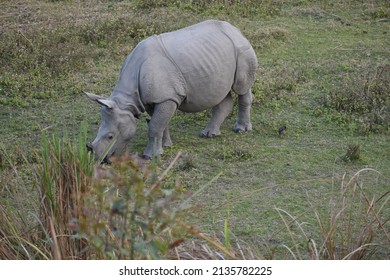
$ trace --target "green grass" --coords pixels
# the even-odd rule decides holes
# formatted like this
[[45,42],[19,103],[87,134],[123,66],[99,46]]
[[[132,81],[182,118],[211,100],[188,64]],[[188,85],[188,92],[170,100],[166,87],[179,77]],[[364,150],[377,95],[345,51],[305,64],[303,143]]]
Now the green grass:
[[[88,123],[87,137],[91,140],[95,137],[100,118],[98,107],[82,95],[83,90],[108,96],[114,85],[124,58],[139,41],[151,35],[180,28],[210,18],[226,20],[240,28],[254,46],[259,62],[252,113],[253,132],[240,135],[233,133],[234,114],[225,121],[221,130],[223,136],[212,139],[200,139],[197,134],[207,123],[210,112],[195,114],[177,113],[172,120],[170,129],[174,147],[166,150],[159,164],[163,171],[179,151],[184,152],[167,179],[168,185],[180,181],[188,193],[195,193],[205,186],[195,198],[197,224],[207,233],[215,233],[222,241],[229,234],[224,243],[233,248],[236,242],[258,248],[257,258],[293,258],[288,248],[297,256],[296,243],[304,248],[305,238],[300,235],[292,240],[282,216],[288,224],[291,215],[304,225],[304,231],[320,244],[321,236],[316,213],[322,217],[322,224],[329,220],[332,203],[338,199],[341,185],[360,170],[368,167],[379,171],[361,173],[356,181],[370,199],[376,200],[388,191],[390,174],[390,144],[388,71],[377,87],[374,107],[360,105],[361,111],[338,106],[348,96],[356,96],[347,103],[362,104],[358,94],[367,92],[364,86],[368,74],[389,66],[389,22],[380,20],[390,17],[389,1],[278,1],[274,0],[254,1],[192,1],[147,1],[50,1],[24,0],[16,4],[4,1],[0,14],[0,144],[0,201],[11,201],[12,207],[26,207],[32,216],[38,212],[34,196],[28,201],[10,199],[10,186],[23,193],[33,189],[36,166],[43,164],[39,152],[42,133],[76,136],[83,121]],[[147,124],[143,116],[139,122],[137,136],[129,146],[130,153],[141,153],[146,145]],[[380,244],[370,258],[388,259],[390,253],[388,239],[380,230],[374,241]],[[355,160],[343,160],[351,145],[360,145],[360,158]],[[389,219],[388,201],[380,212],[382,221]],[[288,132],[281,139],[278,135],[278,127],[285,124]],[[368,115],[377,112],[385,121],[379,124]],[[300,247],[301,258],[310,258],[309,253]],[[34,219],[28,218],[25,226],[34,225]],[[383,225],[389,232],[389,223]],[[218,179],[209,184],[219,174]]]

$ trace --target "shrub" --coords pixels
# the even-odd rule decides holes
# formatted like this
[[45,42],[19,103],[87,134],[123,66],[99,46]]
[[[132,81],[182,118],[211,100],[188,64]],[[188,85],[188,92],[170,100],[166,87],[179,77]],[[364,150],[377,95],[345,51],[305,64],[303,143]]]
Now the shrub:
[[113,159],[110,166],[95,165],[94,176],[92,186],[83,196],[82,212],[74,224],[77,229],[79,238],[86,239],[95,252],[94,258],[113,259],[158,259],[165,255],[167,251],[179,245],[192,230],[187,220],[189,204],[182,200],[182,193],[181,186],[177,184],[172,188],[165,188],[163,182],[166,172],[159,177],[147,163],[126,155],[124,157]]

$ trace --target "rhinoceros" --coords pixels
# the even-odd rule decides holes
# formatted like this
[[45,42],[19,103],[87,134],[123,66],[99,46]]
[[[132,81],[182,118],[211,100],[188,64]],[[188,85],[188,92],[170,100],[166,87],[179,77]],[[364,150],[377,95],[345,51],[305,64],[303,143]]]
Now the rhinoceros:
[[238,95],[238,116],[233,128],[237,132],[251,131],[250,112],[252,100],[251,88],[254,82],[257,65],[256,55],[250,43],[237,28],[224,21],[208,20],[176,31],[155,35],[141,41],[127,57],[121,69],[119,77],[110,97],[106,98],[86,92],[87,96],[101,105],[102,122],[95,140],[87,146],[89,150],[94,152],[97,159],[105,153],[108,157],[119,156],[123,153],[127,143],[132,139],[136,131],[136,120],[145,110],[151,117],[148,126],[148,142],[143,154],[146,159],[163,153],[163,147],[173,145],[168,130],[168,124],[177,109],[186,112],[198,112],[211,108],[211,118],[205,129],[200,132],[201,137],[212,137],[220,135],[220,126],[227,116],[231,113],[233,106],[232,92]]

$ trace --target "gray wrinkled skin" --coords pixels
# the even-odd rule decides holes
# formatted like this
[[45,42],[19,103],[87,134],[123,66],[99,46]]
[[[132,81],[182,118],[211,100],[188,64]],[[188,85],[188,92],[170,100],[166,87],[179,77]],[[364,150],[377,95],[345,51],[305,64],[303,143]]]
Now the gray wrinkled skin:
[[220,125],[231,112],[233,107],[232,91],[238,95],[238,116],[233,128],[237,132],[251,131],[250,112],[252,97],[251,88],[254,82],[257,65],[257,59],[254,51],[247,39],[234,27],[227,22],[217,21],[207,21],[172,32],[152,36],[140,42],[128,56],[122,68],[116,85],[110,97],[106,98],[88,93],[89,98],[101,104],[102,122],[97,135],[90,148],[95,152],[96,159],[100,157],[112,141],[116,141],[106,155],[122,155],[126,145],[134,136],[136,129],[136,119],[142,113],[146,111],[151,117],[148,134],[148,143],[143,155],[149,157],[163,153],[163,147],[172,145],[168,129],[168,125],[174,113],[178,109],[185,112],[197,112],[212,108],[212,116],[207,126],[199,133],[203,137],[212,137],[220,135]]

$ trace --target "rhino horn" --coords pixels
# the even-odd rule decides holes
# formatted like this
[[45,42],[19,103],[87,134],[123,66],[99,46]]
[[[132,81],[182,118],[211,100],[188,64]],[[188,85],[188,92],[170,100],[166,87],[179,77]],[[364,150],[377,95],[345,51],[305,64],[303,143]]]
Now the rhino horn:
[[115,102],[111,100],[105,98],[95,94],[87,92],[83,92],[92,100],[95,101],[104,106],[108,108],[109,109],[113,108],[115,104]]

